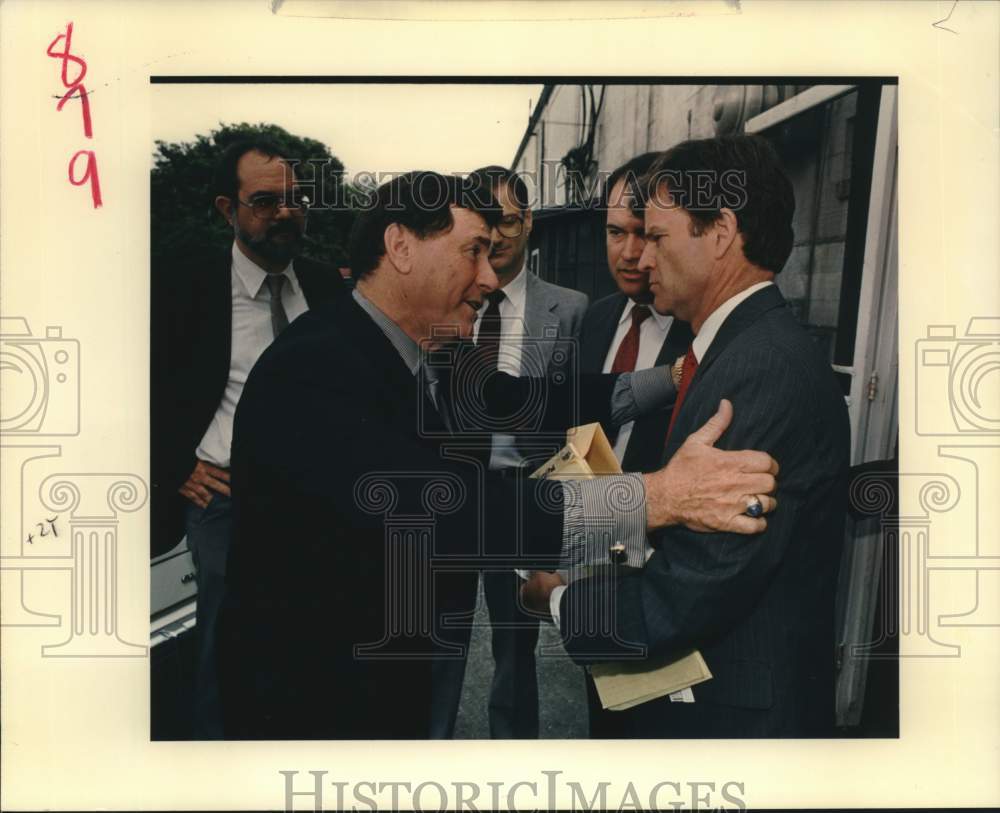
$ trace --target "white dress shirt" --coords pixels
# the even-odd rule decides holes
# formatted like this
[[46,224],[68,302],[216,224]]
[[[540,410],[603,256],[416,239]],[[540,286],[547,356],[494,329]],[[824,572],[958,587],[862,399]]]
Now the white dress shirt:
[[[501,321],[501,331],[499,343],[498,370],[516,377],[520,377],[522,370],[522,350],[525,331],[524,321],[526,301],[527,271],[525,262],[517,276],[501,289],[505,295],[499,306]],[[495,470],[521,467],[524,463],[524,459],[517,450],[514,435],[495,432],[493,436],[489,468]],[[478,341],[479,330],[486,308],[479,309],[473,329],[475,341]]]
[[[673,317],[659,314],[649,305],[650,316],[641,323],[639,331],[639,350],[634,370],[647,369],[653,367],[673,321]],[[632,324],[632,312],[636,304],[634,300],[628,298],[608,351],[602,372],[610,373],[617,353]],[[623,459],[634,424],[634,420],[621,426],[613,448],[614,453],[620,463]]]
[[[196,455],[199,459],[224,468],[230,466],[230,459],[234,414],[249,372],[265,349],[271,344],[273,337],[270,309],[270,291],[266,284],[267,273],[243,254],[234,241],[232,248],[231,278],[232,314],[230,371],[224,393],[215,413],[196,451]],[[282,287],[282,304],[290,323],[309,308],[291,262],[281,274],[288,280]]]

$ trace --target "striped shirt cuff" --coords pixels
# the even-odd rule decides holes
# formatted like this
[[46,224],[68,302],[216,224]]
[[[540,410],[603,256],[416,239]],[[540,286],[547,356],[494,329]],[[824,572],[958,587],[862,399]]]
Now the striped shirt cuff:
[[585,480],[563,480],[564,512],[561,569],[570,571],[570,579],[584,566],[611,564],[609,551],[612,546],[623,545],[627,559],[626,564],[635,567],[642,567],[646,559],[646,523],[645,490],[643,478],[639,474],[605,475]]
[[620,374],[611,394],[611,421],[616,426],[620,426],[640,416],[666,407],[676,400],[676,389],[668,366],[660,366]]

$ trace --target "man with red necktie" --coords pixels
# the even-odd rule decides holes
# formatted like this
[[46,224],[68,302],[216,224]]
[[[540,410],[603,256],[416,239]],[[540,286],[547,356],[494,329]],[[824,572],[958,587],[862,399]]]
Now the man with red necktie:
[[[824,737],[834,733],[835,593],[846,515],[850,433],[845,400],[828,362],[794,316],[773,280],[792,252],[794,194],[771,145],[762,137],[743,135],[684,142],[659,156],[643,181],[645,246],[638,266],[649,273],[655,309],[689,321],[695,336],[682,363],[681,379],[661,463],[678,455],[680,446],[725,398],[732,403],[734,419],[718,443],[725,449],[757,449],[771,454],[781,467],[777,496],[745,495],[748,517],[773,509],[765,531],[751,538],[670,527],[651,536],[653,548],[643,567],[603,573],[563,586],[549,573],[535,578],[523,590],[528,606],[551,614],[561,630],[568,653],[580,664],[620,660],[638,649],[651,659],[700,649],[713,677],[678,696],[670,694],[623,711],[598,711],[594,737]],[[611,620],[614,636],[590,632],[605,629]]]
[[[580,339],[581,371],[589,373],[620,373],[681,362],[693,336],[689,324],[654,309],[648,269],[640,268],[639,261],[646,243],[641,202],[637,199],[638,179],[648,172],[659,153],[650,152],[634,157],[611,173],[605,185],[602,202],[606,215],[605,235],[609,271],[618,288],[616,292],[593,303],[585,316]],[[659,468],[668,428],[674,411],[669,407],[646,415],[617,429],[609,428],[607,432],[615,454],[624,471],[649,472]],[[600,736],[602,715],[594,686],[588,675],[586,682],[592,736]],[[678,365],[673,372],[674,381],[680,386]]]
[[[630,160],[610,174],[604,191],[603,202],[606,213],[606,242],[609,271],[619,290],[593,303],[584,318],[580,334],[580,368],[583,373],[617,373],[669,364],[684,353],[693,338],[688,324],[653,309],[648,272],[639,268],[639,259],[645,245],[642,212],[633,210],[635,183],[650,167],[658,153],[645,153]],[[670,410],[666,409],[639,418],[622,426],[617,433],[608,433],[615,453],[624,471],[649,472],[659,467]]]

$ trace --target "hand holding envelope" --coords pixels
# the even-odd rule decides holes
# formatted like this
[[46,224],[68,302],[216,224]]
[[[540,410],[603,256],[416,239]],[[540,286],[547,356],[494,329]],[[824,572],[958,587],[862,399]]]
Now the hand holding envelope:
[[[716,414],[697,431],[689,436],[664,468],[645,476],[647,530],[678,524],[700,531],[717,530],[756,534],[766,528],[766,519],[745,516],[747,495],[758,495],[766,514],[778,504],[772,495],[776,487],[777,462],[765,453],[749,451],[731,452],[712,448],[732,421],[732,404],[723,399]],[[699,651],[626,663],[597,664],[590,670],[604,709],[622,710],[665,695],[676,693],[713,677]],[[569,429],[566,446],[531,475],[535,477],[569,479],[621,473],[621,468],[599,423]],[[537,572],[521,587],[522,602],[529,610],[548,616],[551,591],[580,575]]]
[[[607,709],[624,709],[687,688],[712,677],[699,652],[639,662],[600,664],[589,667],[603,707]],[[623,473],[600,424],[594,423],[571,429],[567,432],[567,445],[537,470],[530,476],[561,479],[588,478],[601,475]],[[521,587],[522,601],[527,609],[548,617],[549,598],[553,589],[566,582],[561,574],[536,571]],[[566,574],[566,579],[572,581],[578,574]],[[588,575],[589,569],[584,567],[583,577]],[[609,556],[609,566],[616,567]]]

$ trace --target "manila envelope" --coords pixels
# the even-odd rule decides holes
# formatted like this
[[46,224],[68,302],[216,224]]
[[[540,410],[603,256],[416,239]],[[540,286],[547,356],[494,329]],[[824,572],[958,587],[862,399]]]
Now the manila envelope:
[[[713,677],[700,652],[695,650],[679,657],[675,655],[653,659],[597,664],[589,668],[604,709],[623,710],[666,695],[677,693]],[[601,475],[623,473],[600,423],[592,423],[567,430],[567,445],[532,473],[531,477],[561,479],[583,479]]]

